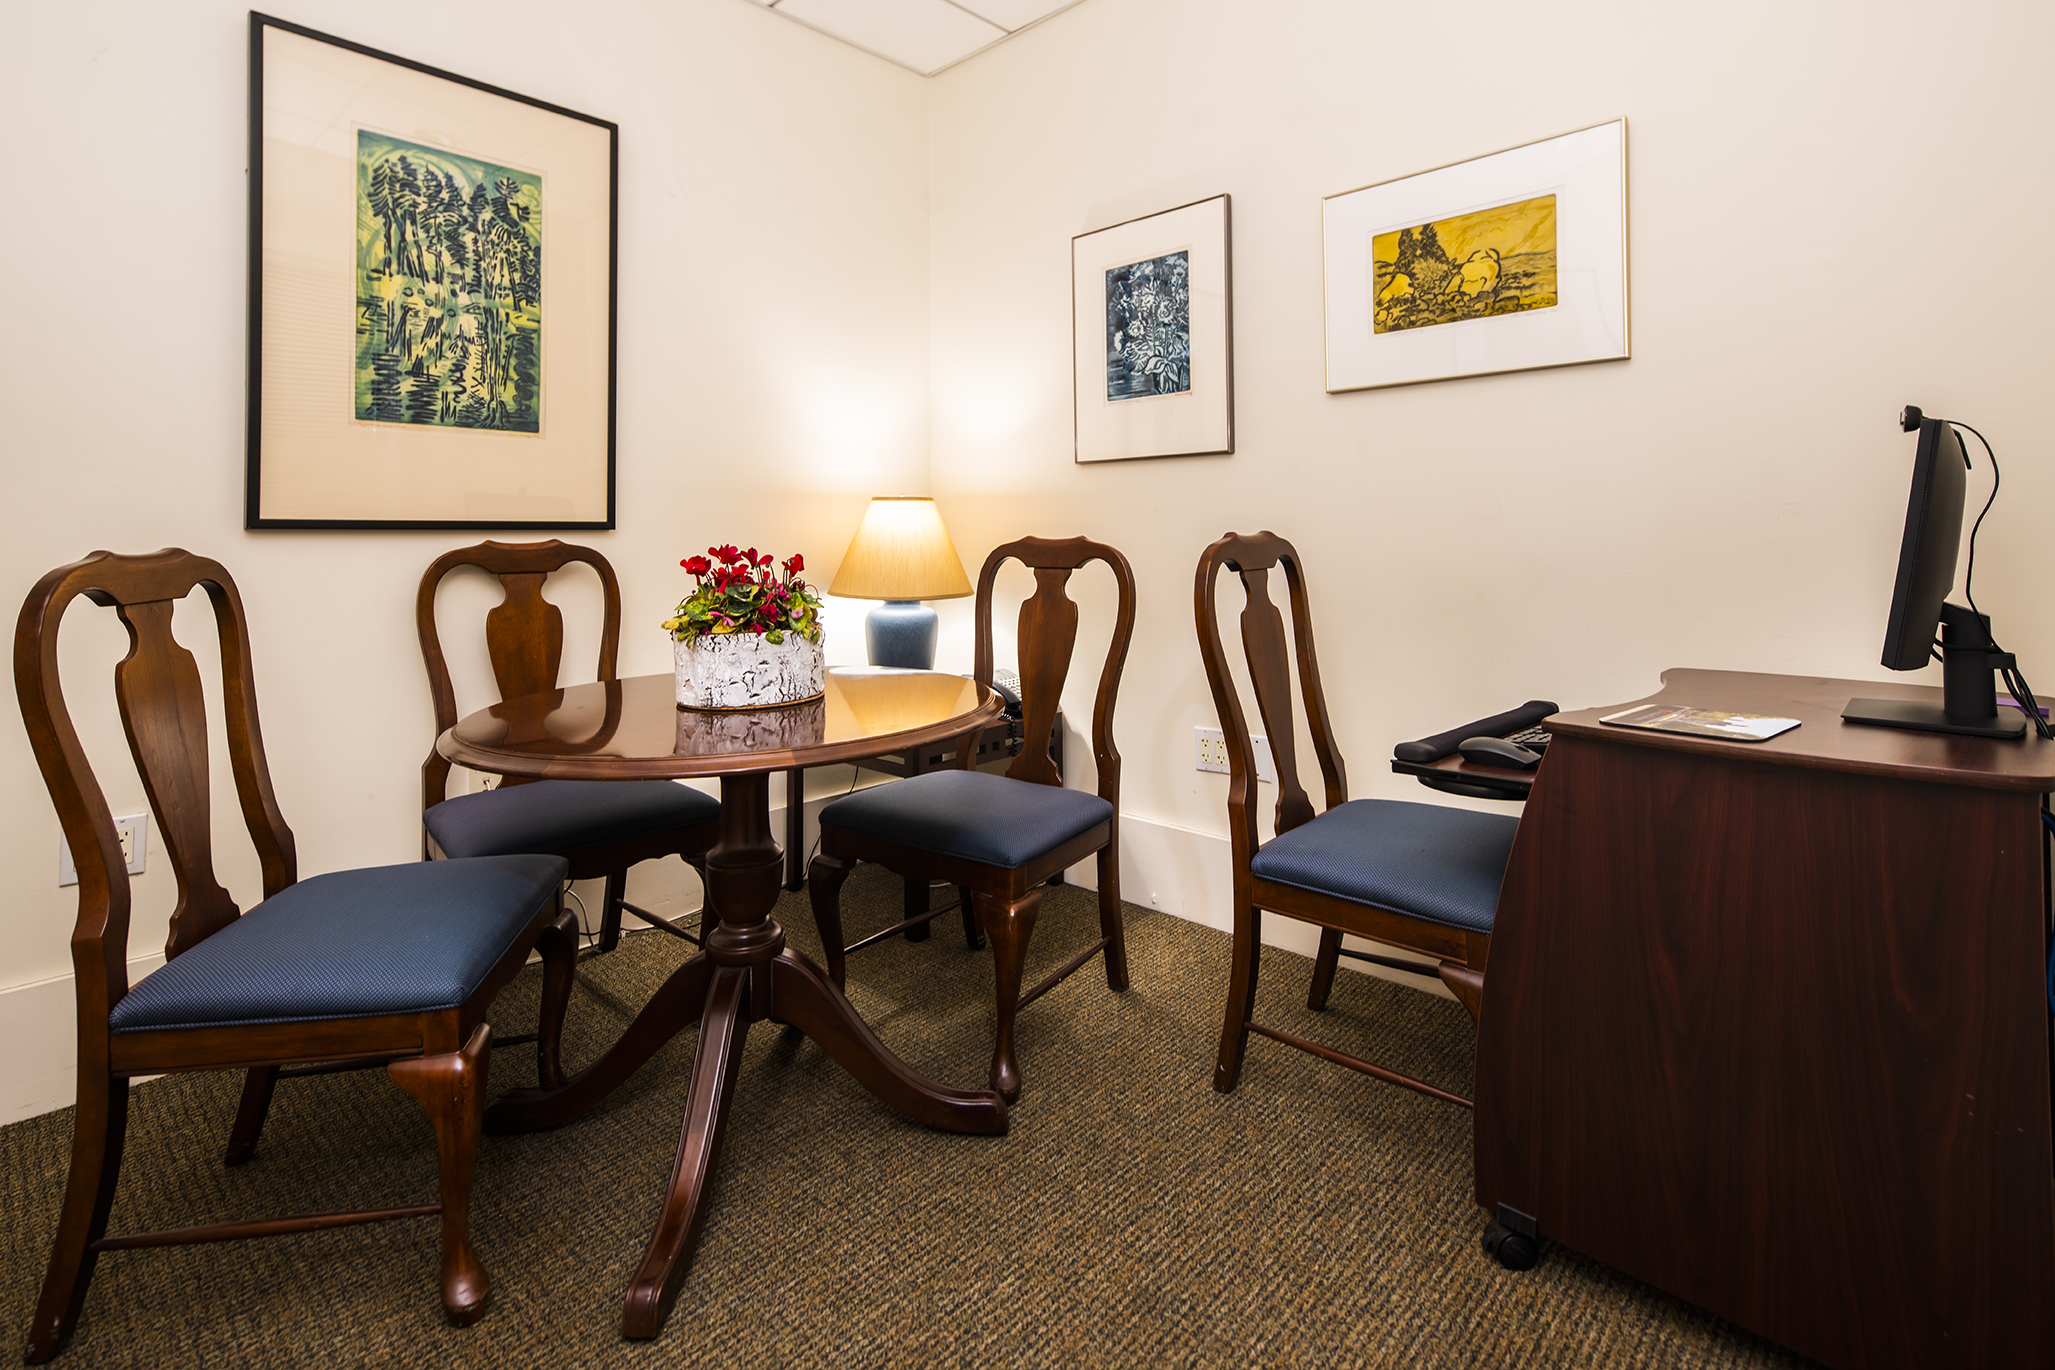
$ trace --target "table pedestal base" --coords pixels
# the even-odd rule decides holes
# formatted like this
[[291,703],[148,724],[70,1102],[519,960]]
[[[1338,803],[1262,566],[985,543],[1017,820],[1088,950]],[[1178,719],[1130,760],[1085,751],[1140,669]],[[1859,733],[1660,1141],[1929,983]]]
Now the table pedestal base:
[[769,836],[767,776],[723,777],[722,836],[708,859],[707,902],[718,918],[705,947],[670,976],[605,1055],[558,1088],[511,1091],[486,1111],[484,1130],[496,1134],[545,1129],[568,1122],[605,1098],[680,1030],[699,1024],[688,1107],[669,1184],[650,1242],[624,1301],[623,1336],[650,1339],[660,1332],[690,1264],[704,1217],[702,1206],[716,1163],[749,1025],[766,1019],[799,1028],[874,1095],[913,1121],[951,1132],[1001,1136],[1008,1128],[1007,1106],[994,1091],[943,1088],[912,1071],[880,1042],[818,966],[784,947],[784,931],[769,916],[780,886],[781,852]]

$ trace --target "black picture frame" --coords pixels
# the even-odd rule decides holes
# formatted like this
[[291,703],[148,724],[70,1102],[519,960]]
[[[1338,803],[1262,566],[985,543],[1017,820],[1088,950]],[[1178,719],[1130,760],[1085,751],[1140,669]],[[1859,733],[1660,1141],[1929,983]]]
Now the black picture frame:
[[[615,528],[619,130],[615,123],[254,11],[250,20],[246,473],[244,525],[248,529],[610,530]],[[267,154],[297,156],[289,179],[299,185],[305,165],[317,165],[329,190],[346,174],[352,188],[340,209],[325,193],[317,214],[355,222],[358,151],[332,156],[333,128],[293,146],[267,132],[267,89],[285,99],[310,63],[281,59],[277,73],[267,73],[267,54],[273,46],[325,66],[323,94],[361,69],[365,85],[355,104],[375,113],[383,91],[403,85],[414,102],[439,94],[452,113],[444,122],[474,134],[496,115],[506,121],[508,148],[558,157],[557,169],[535,169],[533,396],[529,424],[360,418],[356,387],[363,304],[355,255],[336,234],[298,235],[316,244],[321,291],[280,289],[283,252],[266,253],[291,231],[267,232]],[[551,230],[542,191],[552,176],[576,191],[564,200],[583,206],[571,250],[550,259]],[[418,151],[493,172],[518,165],[512,153],[470,146],[438,133],[424,136]],[[330,308],[306,313],[313,327],[280,327],[267,355],[267,301],[275,325],[312,294],[350,300],[348,324]],[[434,469],[446,488],[476,472],[481,488],[379,494],[423,469]],[[604,234],[589,231],[601,174],[604,178]],[[537,113],[576,123],[551,138]],[[366,62],[446,83],[448,89],[398,77]],[[312,128],[319,123],[280,113],[279,127]],[[440,442],[447,461],[422,463],[417,456]],[[473,312],[451,291],[450,317]],[[368,488],[341,495],[354,477]],[[293,48],[294,39],[326,47]]]

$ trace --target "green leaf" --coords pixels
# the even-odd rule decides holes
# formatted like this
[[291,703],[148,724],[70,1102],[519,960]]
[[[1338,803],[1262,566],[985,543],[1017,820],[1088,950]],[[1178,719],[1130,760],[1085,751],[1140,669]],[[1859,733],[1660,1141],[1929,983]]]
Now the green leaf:
[[774,628],[767,631],[764,635],[765,642],[775,645],[783,643],[785,639],[782,631]]

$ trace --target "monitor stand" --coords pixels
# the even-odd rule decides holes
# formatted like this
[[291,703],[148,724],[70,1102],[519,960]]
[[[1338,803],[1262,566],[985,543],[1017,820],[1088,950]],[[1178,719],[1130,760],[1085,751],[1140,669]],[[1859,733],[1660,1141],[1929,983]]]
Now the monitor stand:
[[1997,651],[1989,630],[1989,617],[1952,604],[1942,605],[1943,704],[1939,705],[1899,699],[1852,698],[1842,713],[1843,721],[1969,736],[2015,740],[2025,735],[2025,717],[2012,721],[1999,717],[1993,678],[1995,670],[2013,665],[2011,656]]

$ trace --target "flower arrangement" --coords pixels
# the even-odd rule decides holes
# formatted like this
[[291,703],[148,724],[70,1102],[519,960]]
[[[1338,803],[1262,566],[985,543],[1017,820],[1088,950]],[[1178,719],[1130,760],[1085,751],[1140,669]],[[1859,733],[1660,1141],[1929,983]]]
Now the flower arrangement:
[[788,633],[813,643],[821,642],[821,601],[813,588],[797,576],[804,568],[803,556],[796,554],[782,561],[782,579],[772,575],[773,555],[730,545],[709,548],[706,555],[684,558],[679,565],[698,580],[697,587],[662,625],[680,643],[690,644],[702,636],[759,633],[769,644],[783,644]]

